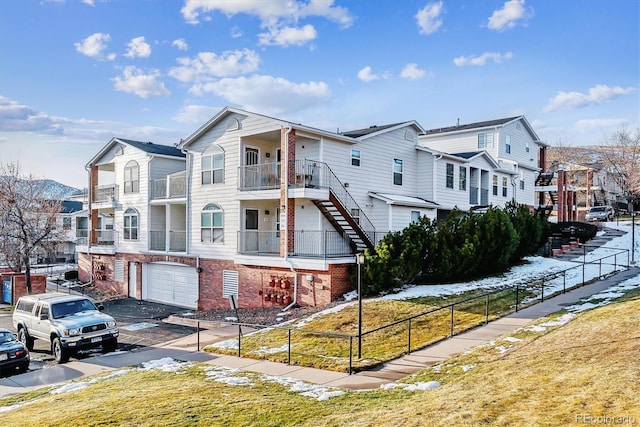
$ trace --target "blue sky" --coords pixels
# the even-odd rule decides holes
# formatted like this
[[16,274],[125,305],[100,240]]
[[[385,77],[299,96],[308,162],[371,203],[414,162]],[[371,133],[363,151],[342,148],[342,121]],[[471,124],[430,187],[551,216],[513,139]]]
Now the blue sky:
[[87,186],[86,164],[113,136],[172,145],[196,130],[218,111],[228,105],[331,131],[352,129],[412,120],[428,129],[524,114],[542,140],[552,145],[594,145],[624,126],[632,130],[640,125],[640,2],[635,0],[425,0],[65,0],[0,0],[0,164],[18,162],[23,172],[78,187]]

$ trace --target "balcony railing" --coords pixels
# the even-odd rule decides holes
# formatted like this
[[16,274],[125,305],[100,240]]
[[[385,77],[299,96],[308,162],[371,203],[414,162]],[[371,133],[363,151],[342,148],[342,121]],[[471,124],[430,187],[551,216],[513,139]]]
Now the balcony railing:
[[186,197],[186,172],[182,172],[176,174],[170,175],[165,178],[151,181],[150,188],[151,199],[181,198]]
[[[169,252],[186,252],[186,231],[169,231]],[[149,249],[155,251],[167,251],[167,241],[166,237],[167,235],[165,231],[150,231],[150,236]]]
[[93,245],[104,246],[111,246],[115,245],[116,237],[116,232],[113,230],[109,230],[100,229],[96,230],[92,230],[92,238],[91,242]]
[[238,189],[243,191],[250,190],[261,190],[280,189],[280,163],[267,163],[265,164],[242,166],[238,168],[239,175]]
[[94,187],[92,197],[92,202],[110,202],[118,200],[118,185],[105,185],[103,186],[98,186]]
[[[326,231],[322,230],[314,231],[295,230],[290,232],[289,237],[293,241],[292,249],[287,256],[293,256],[309,258],[326,258],[345,257],[353,255],[350,245],[349,237],[344,233],[336,231]],[[269,256],[280,256],[280,231],[260,231],[246,230],[238,232],[238,253],[246,255]]]

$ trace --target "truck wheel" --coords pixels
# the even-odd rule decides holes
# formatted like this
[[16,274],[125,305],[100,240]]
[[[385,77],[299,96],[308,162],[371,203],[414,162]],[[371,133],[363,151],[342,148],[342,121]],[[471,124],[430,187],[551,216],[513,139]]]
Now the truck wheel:
[[103,353],[107,353],[114,352],[117,348],[117,339],[112,339],[114,340],[110,340],[103,342],[102,348],[103,346]]
[[59,337],[56,337],[52,343],[52,351],[55,361],[60,364],[65,363],[69,360],[69,351],[63,347],[62,343]]
[[34,347],[34,339],[30,337],[24,327],[20,327],[18,331],[18,340],[23,343],[27,349],[27,350],[32,351]]

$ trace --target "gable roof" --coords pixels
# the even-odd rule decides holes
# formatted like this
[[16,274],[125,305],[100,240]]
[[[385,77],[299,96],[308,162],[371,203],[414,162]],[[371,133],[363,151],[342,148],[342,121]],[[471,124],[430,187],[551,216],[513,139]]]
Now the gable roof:
[[155,156],[164,156],[180,158],[186,158],[186,154],[182,152],[178,147],[156,144],[149,142],[144,142],[114,137],[87,163],[87,167],[96,164],[98,160],[114,146],[118,144],[125,144]]
[[526,129],[530,134],[533,140],[538,144],[545,146],[549,145],[541,141],[529,123],[524,116],[513,116],[515,117],[510,117],[485,121],[439,128],[427,130],[420,136],[431,136],[454,133],[463,132],[471,130],[477,130],[500,127],[512,122],[519,120],[523,123]]
[[357,138],[374,133],[379,132],[402,125],[403,123],[393,123],[395,124],[382,125],[380,126],[374,125],[367,128],[349,131],[345,132],[341,132],[341,134],[350,137]]
[[371,197],[382,201],[389,205],[394,205],[410,207],[418,207],[423,208],[434,209],[440,206],[438,203],[417,197],[408,196],[385,193],[370,192],[367,194]]
[[151,142],[143,142],[119,138],[117,140],[125,143],[146,152],[150,154],[154,154],[170,156],[179,157],[186,157],[186,154],[182,152],[174,146],[170,146],[158,144],[155,144]]

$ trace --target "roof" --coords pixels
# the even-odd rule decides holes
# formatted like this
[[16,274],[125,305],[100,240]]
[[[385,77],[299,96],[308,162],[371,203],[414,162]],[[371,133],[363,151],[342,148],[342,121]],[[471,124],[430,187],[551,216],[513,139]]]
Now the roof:
[[478,122],[466,124],[434,129],[426,130],[424,134],[426,135],[433,134],[446,133],[450,132],[480,128],[499,126],[503,125],[519,118],[523,116],[518,116],[512,117],[505,118],[486,121]]
[[117,140],[125,143],[148,153],[153,154],[165,155],[170,156],[181,157],[185,157],[187,155],[174,146],[170,146],[158,144],[155,144],[151,142],[143,142],[119,138],[116,138]]
[[77,212],[82,210],[83,204],[82,202],[65,200],[61,202],[61,211],[59,212],[66,214]]
[[381,193],[369,192],[368,195],[372,197],[385,202],[390,205],[395,205],[415,207],[430,208],[436,208],[440,206],[438,203],[420,198],[408,196],[391,194],[387,193]]
[[474,157],[482,153],[484,151],[474,151],[476,152],[472,152],[454,153],[450,153],[451,155],[459,157],[466,159],[469,159]]
[[348,136],[354,138],[358,138],[362,136],[377,132],[384,130],[401,125],[402,123],[396,123],[392,124],[384,125],[380,126],[374,125],[367,128],[356,130],[341,132],[342,135]]

